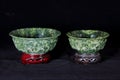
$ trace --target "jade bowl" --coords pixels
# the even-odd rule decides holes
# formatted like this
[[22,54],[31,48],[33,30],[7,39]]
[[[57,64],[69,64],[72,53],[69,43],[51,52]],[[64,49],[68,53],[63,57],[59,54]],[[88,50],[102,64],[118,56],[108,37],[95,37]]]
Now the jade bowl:
[[77,52],[75,55],[75,57],[79,58],[75,60],[79,61],[77,62],[88,63],[98,62],[96,61],[100,60],[100,56],[99,51],[103,49],[104,48],[107,41],[108,36],[109,38],[109,33],[103,31],[97,30],[73,30],[75,31],[68,32],[67,35],[69,38],[69,42],[72,48],[78,51]]
[[41,55],[45,54],[50,51],[53,50],[56,45],[56,44],[58,40],[58,36],[62,35],[61,34],[61,32],[57,30],[49,28],[20,28],[22,29],[17,29],[10,32],[9,35],[11,36],[15,46],[18,50],[30,55],[30,56],[33,55]]

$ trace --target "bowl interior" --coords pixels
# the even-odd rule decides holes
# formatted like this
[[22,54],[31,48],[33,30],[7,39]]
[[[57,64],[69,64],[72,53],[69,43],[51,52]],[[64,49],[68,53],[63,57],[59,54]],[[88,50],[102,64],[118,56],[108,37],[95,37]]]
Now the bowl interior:
[[101,38],[99,37],[104,38],[105,38],[109,36],[110,35],[106,32],[97,30],[76,30],[74,31],[69,32],[66,34],[70,37],[79,38]]
[[54,29],[44,28],[22,28],[24,29],[20,29],[14,30],[11,32],[10,33],[11,36],[16,37],[29,38],[43,38],[52,37],[56,37],[60,35],[60,32]]

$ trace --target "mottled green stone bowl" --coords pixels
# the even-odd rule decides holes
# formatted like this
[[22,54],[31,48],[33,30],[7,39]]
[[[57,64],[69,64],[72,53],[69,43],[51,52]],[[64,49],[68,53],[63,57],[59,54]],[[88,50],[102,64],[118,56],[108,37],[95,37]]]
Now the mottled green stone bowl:
[[48,52],[49,51],[53,50],[53,49],[56,45],[58,38],[59,35],[60,37],[61,33],[61,32],[57,30],[48,28],[21,28],[23,29],[19,29],[11,31],[9,34],[11,36],[16,48],[20,51],[30,54],[44,54]]
[[106,43],[107,39],[107,38],[109,35],[109,33],[103,31],[95,30],[76,30],[74,31],[68,32],[67,35],[69,38],[69,42],[72,48],[76,50],[81,54],[85,53],[88,54],[92,54],[90,53],[94,54],[98,52],[99,50],[103,49]]

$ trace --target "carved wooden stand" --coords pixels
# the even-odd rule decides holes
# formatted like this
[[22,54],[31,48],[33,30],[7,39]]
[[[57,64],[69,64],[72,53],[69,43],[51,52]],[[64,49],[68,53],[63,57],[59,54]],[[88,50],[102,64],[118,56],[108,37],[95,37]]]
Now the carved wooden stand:
[[72,58],[76,63],[83,63],[84,64],[95,63],[99,61],[100,61],[101,57],[99,53],[91,54],[83,54],[75,53]]
[[21,57],[21,60],[23,64],[34,64],[45,63],[49,62],[50,58],[50,55],[48,54],[41,54],[43,55],[37,54],[31,54],[23,53]]

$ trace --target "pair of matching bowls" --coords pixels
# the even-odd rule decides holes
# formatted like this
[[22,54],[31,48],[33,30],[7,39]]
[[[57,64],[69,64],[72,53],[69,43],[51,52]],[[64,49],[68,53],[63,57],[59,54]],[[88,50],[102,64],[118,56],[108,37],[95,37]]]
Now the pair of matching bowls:
[[[58,38],[61,34],[61,32],[55,29],[47,28],[20,28],[22,29],[17,29],[10,32],[9,34],[12,38],[13,41],[16,48],[23,53],[21,57],[21,60],[23,64],[30,64],[45,63],[49,62],[51,58],[50,54],[48,52],[54,49],[57,43],[58,39]],[[72,59],[74,59],[72,60],[78,63],[82,63],[86,64],[91,63],[95,63],[99,61],[101,59],[99,51],[103,49],[107,41],[108,36],[109,38],[109,33],[103,31],[95,30],[76,30],[69,32],[66,34],[68,37],[68,39],[72,49],[76,50],[76,54],[75,52]]]

